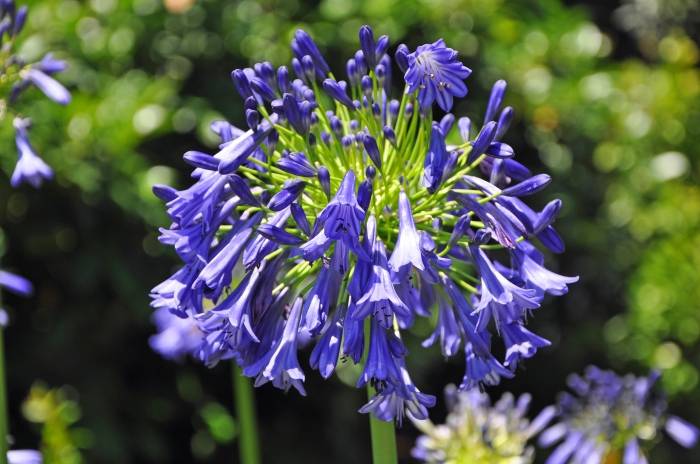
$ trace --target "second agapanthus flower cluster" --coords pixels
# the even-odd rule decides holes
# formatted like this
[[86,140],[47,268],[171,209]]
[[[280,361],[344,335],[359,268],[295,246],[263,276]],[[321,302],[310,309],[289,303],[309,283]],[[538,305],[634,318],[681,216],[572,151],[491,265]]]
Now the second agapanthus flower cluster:
[[[571,375],[568,382],[573,393],[562,393],[557,405],[545,407],[531,422],[526,417],[531,395],[525,393],[516,399],[509,392],[492,405],[487,394],[475,389],[458,393],[452,385],[445,389],[449,413],[444,424],[435,425],[429,421],[413,421],[422,434],[417,440],[411,454],[421,462],[433,464],[528,464],[534,462],[534,448],[527,443],[539,433],[539,445],[545,448],[557,444],[544,462],[548,464],[647,464],[647,454],[663,428],[677,443],[689,449],[697,443],[700,433],[697,428],[676,416],[668,414],[665,398],[656,385],[659,375],[655,372],[645,377],[637,377],[630,374],[623,376],[590,365],[582,376]],[[545,429],[553,419],[553,424]]]
[[[518,363],[550,343],[525,328],[527,315],[539,307],[545,294],[562,295],[575,279],[547,271],[538,243],[558,254],[564,250],[563,242],[552,226],[562,204],[556,199],[537,212],[522,200],[546,187],[550,176],[533,174],[513,158],[514,149],[502,141],[513,114],[511,107],[501,108],[506,85],[502,80],[493,87],[482,127],[474,133],[470,120],[447,113],[438,121],[433,120],[433,103],[449,112],[454,99],[466,96],[465,80],[471,72],[442,40],[410,50],[399,44],[392,60],[387,53],[390,40],[363,25],[359,34],[361,49],[347,62],[346,81],[337,79],[311,37],[300,29],[294,36],[291,70],[264,62],[232,71],[233,82],[244,101],[247,131],[221,121],[211,125],[223,143],[215,154],[190,151],[183,158],[193,166],[193,185],[183,190],[157,185],[154,192],[165,201],[172,226],[161,230],[160,242],[173,246],[183,261],[183,267],[152,291],[152,306],[196,321],[203,335],[194,355],[209,365],[233,357],[248,377],[286,389],[292,386],[304,393],[304,373],[297,356],[299,349],[313,343],[309,364],[327,378],[333,373],[340,357],[364,365],[356,386],[372,385],[377,394],[361,409],[385,420],[400,419],[405,414],[424,419],[436,398],[420,392],[408,372],[402,334],[421,316],[435,321],[435,331],[424,345],[438,344],[446,358],[463,351],[466,369],[460,388],[497,383],[501,377],[511,377]],[[391,78],[396,66],[404,76],[404,92],[393,100]],[[506,357],[499,361],[491,351],[493,333],[501,334]],[[454,130],[462,141],[450,146],[446,138]]]
[[529,443],[549,422],[554,415],[554,406],[543,409],[531,422],[527,416],[531,400],[530,394],[524,394],[517,398],[507,392],[493,404],[487,394],[476,389],[460,392],[452,385],[446,388],[445,394],[449,411],[445,423],[436,425],[429,421],[416,421],[415,425],[423,434],[417,440],[411,455],[421,462],[431,464],[447,463],[452,464],[531,464],[534,460],[534,448]]
[[569,377],[568,384],[572,391],[561,394],[557,406],[557,418],[554,424],[539,436],[539,445],[546,447],[557,445],[546,462],[550,464],[575,464],[580,463],[603,464],[607,463],[634,464],[647,464],[644,448],[646,444],[651,443],[663,429],[678,443],[687,448],[694,447],[700,436],[700,431],[693,425],[676,416],[668,414],[665,396],[655,387],[660,374],[653,372],[644,378],[631,375],[620,376],[613,372],[589,366],[582,376],[574,374]]

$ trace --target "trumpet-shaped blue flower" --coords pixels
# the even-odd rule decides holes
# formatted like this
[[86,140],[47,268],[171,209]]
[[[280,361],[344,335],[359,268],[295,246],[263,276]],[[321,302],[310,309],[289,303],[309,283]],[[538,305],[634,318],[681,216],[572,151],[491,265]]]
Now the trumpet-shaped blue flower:
[[507,367],[516,366],[519,360],[529,358],[535,355],[537,349],[552,345],[549,341],[529,331],[519,322],[512,322],[508,323],[502,323],[498,325],[506,348],[506,353],[504,365]]
[[438,311],[438,318],[435,330],[431,336],[423,342],[423,347],[431,346],[439,339],[443,356],[448,357],[455,355],[461,342],[461,337],[458,325],[454,315],[453,310],[444,298],[438,300],[439,313]]
[[296,388],[301,394],[305,395],[303,384],[305,377],[297,358],[297,337],[302,305],[302,301],[299,297],[292,305],[289,315],[279,339],[275,340],[267,353],[256,362],[244,370],[245,375],[257,375],[256,387],[271,380],[276,387],[287,390],[291,387]]
[[69,103],[71,99],[71,96],[67,89],[57,81],[36,67],[28,69],[25,73],[25,78],[44,93],[48,98],[60,104],[65,105]]
[[441,39],[431,44],[420,45],[413,53],[408,55],[408,69],[404,76],[410,92],[418,91],[418,101],[422,109],[428,109],[435,100],[444,111],[449,111],[452,106],[454,97],[461,98],[467,94],[467,88],[463,81],[471,74],[471,70],[462,64],[457,58],[457,52],[446,46],[444,41]]
[[359,239],[361,224],[364,218],[365,212],[359,206],[355,192],[355,176],[353,171],[348,171],[345,175],[334,197],[323,210],[318,217],[318,221],[322,224],[326,236],[334,240],[343,239],[349,244],[356,244]]
[[568,293],[568,285],[578,281],[578,277],[568,277],[557,274],[547,269],[543,265],[543,255],[535,248],[530,244],[525,242],[518,245],[516,250],[512,253],[514,264],[519,270],[519,274],[524,281],[530,286],[550,294],[559,296]]
[[365,292],[356,303],[356,310],[352,316],[363,319],[370,314],[386,328],[390,327],[393,321],[393,316],[402,317],[411,317],[406,305],[399,297],[396,292],[386,258],[384,245],[377,238],[373,259],[373,264]]
[[11,185],[16,188],[23,183],[28,183],[36,188],[40,187],[44,180],[50,180],[53,176],[53,170],[36,154],[29,141],[27,130],[30,122],[26,119],[16,118],[14,122],[15,132],[15,140],[19,157],[11,178]]
[[331,376],[335,369],[340,352],[343,327],[341,316],[344,312],[339,308],[335,313],[334,318],[328,319],[320,337],[310,356],[310,366],[315,369],[318,369],[322,377],[327,379]]
[[[319,331],[323,326],[331,309],[335,306],[340,288],[342,275],[330,266],[322,265],[322,268],[314,285],[307,295],[304,305],[303,312],[302,323],[301,327],[313,335],[317,335]],[[336,246],[336,250],[341,247]]]
[[481,296],[474,310],[479,311],[483,310],[491,303],[502,305],[513,303],[524,309],[532,309],[539,306],[536,296],[535,290],[517,286],[496,269],[494,265],[483,250],[479,247],[475,245],[470,245],[470,252],[476,266],[479,270],[481,277]]
[[411,264],[415,269],[422,270],[425,268],[420,245],[420,238],[415,226],[414,220],[409,200],[405,192],[401,191],[399,195],[398,205],[399,223],[399,230],[395,248],[389,260],[389,264],[392,270],[396,272],[400,271],[405,266]]

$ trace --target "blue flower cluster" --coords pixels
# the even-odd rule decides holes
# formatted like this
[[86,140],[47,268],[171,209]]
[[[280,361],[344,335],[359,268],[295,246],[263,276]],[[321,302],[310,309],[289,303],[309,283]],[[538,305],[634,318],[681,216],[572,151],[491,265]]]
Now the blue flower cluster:
[[639,441],[652,441],[662,427],[678,444],[689,448],[697,443],[700,432],[696,427],[675,416],[666,414],[667,405],[662,395],[654,388],[659,376],[655,371],[646,377],[636,377],[632,375],[621,377],[612,372],[589,366],[582,377],[575,374],[569,377],[568,383],[573,393],[563,393],[558,402],[556,423],[542,433],[539,438],[539,445],[546,447],[559,443],[546,462],[550,464],[581,463],[600,464],[608,462],[619,462],[623,464],[644,464],[648,463]]
[[[359,31],[360,49],[347,61],[345,81],[335,77],[311,36],[299,29],[293,38],[291,69],[264,62],[232,72],[233,83],[243,99],[247,129],[239,129],[222,120],[211,125],[222,141],[217,153],[186,152],[183,159],[193,167],[193,184],[182,190],[157,184],[153,192],[165,202],[172,225],[161,230],[160,241],[174,248],[184,265],[151,292],[152,306],[196,321],[203,335],[193,355],[209,366],[232,357],[258,385],[268,382],[285,390],[293,386],[304,395],[304,373],[296,353],[313,342],[309,364],[326,378],[332,374],[340,358],[364,365],[356,386],[371,385],[376,393],[361,410],[384,420],[400,420],[404,414],[423,419],[436,398],[420,392],[409,375],[402,334],[419,316],[435,321],[435,332],[423,345],[438,344],[446,358],[464,352],[465,368],[461,389],[497,384],[502,377],[512,377],[516,365],[550,343],[525,328],[527,315],[540,306],[545,294],[562,295],[576,278],[559,275],[544,268],[544,256],[536,244],[560,254],[565,246],[552,225],[562,205],[557,199],[535,212],[523,199],[543,189],[550,181],[549,175],[534,175],[514,158],[514,149],[502,140],[514,114],[511,107],[501,109],[506,83],[495,83],[481,129],[473,133],[470,120],[447,114],[433,121],[433,103],[446,112],[468,91],[464,81],[471,72],[442,40],[410,50],[402,43],[390,59],[388,36],[375,37],[368,25]],[[491,350],[493,332],[502,335],[506,357],[499,361]],[[398,69],[403,75],[404,92],[393,100],[391,75]],[[453,132],[458,145],[447,144]]]
[[31,124],[30,119],[23,117],[17,113],[15,108],[18,97],[30,86],[34,86],[44,93],[50,99],[62,105],[68,104],[71,99],[70,92],[51,76],[66,69],[65,61],[55,59],[50,53],[37,63],[27,64],[13,52],[16,37],[22,30],[26,22],[28,10],[26,6],[16,7],[14,0],[0,0],[0,43],[3,47],[0,51],[0,77],[3,83],[10,84],[8,94],[0,100],[0,120],[12,114],[18,157],[11,179],[11,186],[16,187],[26,182],[34,187],[39,187],[44,180],[53,178],[53,170],[37,155],[28,139],[28,130]]

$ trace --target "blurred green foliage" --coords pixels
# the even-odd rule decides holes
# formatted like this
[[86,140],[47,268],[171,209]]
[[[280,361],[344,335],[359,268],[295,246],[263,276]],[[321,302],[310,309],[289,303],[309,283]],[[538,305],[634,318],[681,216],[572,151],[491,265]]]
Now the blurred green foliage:
[[[558,225],[570,249],[552,262],[555,269],[582,277],[569,296],[540,310],[532,324],[555,344],[504,388],[532,391],[540,405],[550,402],[568,374],[593,361],[622,370],[662,369],[664,384],[688,418],[700,423],[700,281],[697,270],[700,265],[700,82],[697,1],[627,0],[621,3],[505,0],[246,0],[231,2],[216,0],[32,0],[21,52],[30,61],[51,50],[72,65],[61,79],[73,91],[74,101],[64,109],[29,91],[22,103],[34,121],[33,144],[57,172],[57,183],[37,193],[0,187],[0,213],[9,253],[2,263],[33,279],[39,291],[35,302],[11,301],[18,322],[9,335],[23,341],[9,367],[25,371],[11,382],[11,391],[21,391],[23,380],[39,377],[78,388],[85,415],[83,422],[100,444],[85,451],[88,462],[215,462],[232,453],[236,425],[226,411],[230,398],[225,368],[210,371],[189,365],[172,367],[148,352],[147,290],[166,275],[174,259],[161,256],[154,225],[166,225],[161,205],[149,191],[153,183],[185,184],[186,169],[179,156],[188,149],[214,147],[208,124],[220,116],[242,125],[241,103],[228,78],[230,70],[264,59],[279,65],[290,59],[289,40],[298,26],[310,31],[339,72],[356,45],[356,31],[363,22],[411,47],[443,36],[475,72],[469,79],[470,95],[454,112],[480,119],[491,84],[501,77],[510,83],[506,103],[516,108],[517,118],[507,140],[526,164],[553,174],[554,184],[539,200],[561,197],[566,204]],[[275,442],[263,452],[272,463],[292,448],[309,461],[361,462],[367,455],[364,418],[354,413],[362,399],[336,382],[312,384],[313,393],[305,400],[261,389],[263,436]],[[413,350],[421,381],[434,394],[459,376],[460,362],[442,365],[435,354]],[[0,129],[0,167],[9,174],[15,159],[11,130]],[[42,349],[64,357],[79,356],[78,367],[55,370]],[[116,412],[99,397],[107,382],[112,400],[136,405],[133,413]],[[303,426],[317,435],[308,443],[288,430]],[[653,462],[669,462],[676,449],[659,448]],[[399,438],[403,456],[410,448],[411,430],[404,430]],[[95,350],[74,355],[86,333]],[[341,439],[328,432],[332,424],[354,431]],[[103,377],[83,375],[84,369],[97,369]],[[686,463],[699,454],[682,453]],[[140,380],[114,380],[129,374]]]
[[79,405],[70,398],[71,394],[69,388],[50,389],[40,384],[35,384],[31,389],[29,395],[22,405],[23,414],[27,420],[41,426],[41,439],[40,450],[46,464],[80,464],[84,462],[80,452],[80,448],[87,448],[91,445],[92,435],[87,429],[73,427],[80,419],[81,413]]

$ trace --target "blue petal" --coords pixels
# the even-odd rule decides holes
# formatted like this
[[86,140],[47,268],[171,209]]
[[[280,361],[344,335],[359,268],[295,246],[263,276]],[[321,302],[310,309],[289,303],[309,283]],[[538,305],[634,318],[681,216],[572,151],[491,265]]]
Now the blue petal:
[[34,68],[31,68],[26,71],[26,78],[46,95],[50,99],[60,104],[65,105],[71,101],[71,96],[67,89],[57,81],[38,69]]
[[674,415],[668,417],[664,426],[667,433],[679,444],[687,448],[691,448],[697,443],[700,433],[697,427]]

